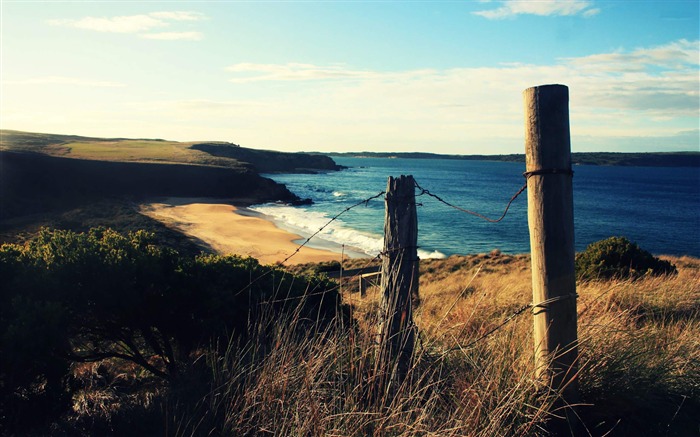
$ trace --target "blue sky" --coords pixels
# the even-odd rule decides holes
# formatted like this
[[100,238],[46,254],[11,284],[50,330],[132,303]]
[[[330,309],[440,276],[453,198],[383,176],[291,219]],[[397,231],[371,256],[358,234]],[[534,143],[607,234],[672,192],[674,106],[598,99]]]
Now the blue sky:
[[655,151],[700,150],[700,1],[602,1],[590,0],[403,2],[260,2],[190,1],[38,2],[2,0],[1,128],[89,136],[230,141],[247,147],[297,151],[421,151],[465,154],[523,153],[523,89],[549,82],[569,85],[573,151]]

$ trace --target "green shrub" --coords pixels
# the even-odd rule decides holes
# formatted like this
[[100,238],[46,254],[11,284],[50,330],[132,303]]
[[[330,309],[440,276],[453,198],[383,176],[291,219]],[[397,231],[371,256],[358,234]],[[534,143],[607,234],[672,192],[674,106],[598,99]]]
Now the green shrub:
[[[326,326],[338,316],[344,315],[336,285],[325,278],[293,275],[277,267],[260,265],[256,259],[231,256],[202,255],[192,258],[158,245],[153,235],[143,231],[121,234],[109,229],[95,228],[86,233],[44,229],[24,245],[0,245],[0,424],[0,428],[22,429],[32,423],[33,415],[47,416],[47,406],[56,406],[71,398],[65,387],[71,363],[116,359],[130,361],[171,384],[181,378],[199,357],[198,351],[229,339],[230,335],[244,336],[250,325],[263,316],[274,322],[283,314],[294,312],[303,322],[298,325],[301,336]],[[7,411],[8,404],[17,408]]]
[[636,244],[623,237],[611,237],[606,239],[592,243],[582,252],[577,254],[575,262],[577,278],[581,280],[604,279],[635,279],[647,275],[654,275],[677,274],[676,267],[668,261],[661,260],[647,251],[642,249]]

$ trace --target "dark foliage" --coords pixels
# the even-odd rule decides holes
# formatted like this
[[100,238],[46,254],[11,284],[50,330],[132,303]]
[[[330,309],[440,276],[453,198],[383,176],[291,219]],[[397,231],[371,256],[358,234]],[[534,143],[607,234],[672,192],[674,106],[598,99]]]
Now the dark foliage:
[[624,279],[628,278],[635,279],[647,275],[677,274],[676,267],[668,261],[662,260],[654,256],[649,252],[642,249],[636,244],[623,237],[611,237],[607,239],[592,243],[582,252],[577,254],[575,262],[577,278],[581,280],[606,279]]
[[308,324],[323,325],[340,314],[339,296],[330,282],[322,278],[294,276],[278,268],[260,265],[255,259],[232,256],[201,255],[194,258],[182,256],[175,250],[155,245],[153,235],[140,230],[123,235],[105,228],[95,228],[86,233],[43,229],[35,237],[22,245],[8,244],[0,246],[0,357],[0,400],[1,410],[0,430],[23,430],[66,413],[70,399],[69,366],[74,363],[119,359],[134,363],[170,384],[175,384],[192,366],[202,349],[247,331],[247,327],[263,312],[275,314],[295,309]]
[[240,161],[249,163],[253,165],[257,171],[268,173],[282,172],[285,173],[290,172],[313,173],[321,171],[329,171],[342,169],[330,157],[322,155],[317,155],[301,153],[293,153],[251,149],[229,144],[207,143],[202,143],[191,146],[192,149],[203,151],[213,156],[218,157],[232,158]]

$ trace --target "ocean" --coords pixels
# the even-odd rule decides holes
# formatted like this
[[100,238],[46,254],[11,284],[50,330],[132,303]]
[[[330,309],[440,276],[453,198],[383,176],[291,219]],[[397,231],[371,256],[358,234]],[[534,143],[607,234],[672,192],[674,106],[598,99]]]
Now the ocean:
[[[511,197],[524,185],[524,163],[427,159],[333,157],[336,162],[349,168],[341,171],[317,174],[286,174],[264,175],[284,184],[299,197],[312,199],[314,204],[296,207],[274,204],[258,205],[250,208],[272,220],[279,226],[307,238],[345,209],[385,190],[388,176],[412,175],[420,186],[450,203],[492,218],[499,218]],[[700,256],[700,168],[589,166],[574,166],[574,205],[576,251],[583,250],[590,243],[612,236],[624,236],[654,254]],[[524,192],[513,202],[506,217],[500,223],[491,223],[448,207],[434,198],[424,195],[418,197],[419,257],[424,258],[438,258],[456,254],[482,253],[497,249],[505,253],[526,253],[530,251],[527,218],[527,196]],[[382,250],[384,207],[383,198],[379,198],[345,212],[310,241],[310,246],[345,252],[349,254],[374,256]]]

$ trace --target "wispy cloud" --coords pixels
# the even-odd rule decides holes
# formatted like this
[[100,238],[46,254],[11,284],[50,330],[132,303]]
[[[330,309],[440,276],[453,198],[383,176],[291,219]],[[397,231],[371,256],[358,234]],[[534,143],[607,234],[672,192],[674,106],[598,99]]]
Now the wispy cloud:
[[163,21],[147,15],[134,15],[132,16],[120,16],[108,18],[100,17],[86,17],[76,20],[67,19],[55,20],[48,20],[49,24],[57,26],[70,27],[87,30],[103,32],[122,33],[135,33],[149,30],[168,25]]
[[581,15],[585,17],[589,17],[599,13],[600,9],[592,7],[592,2],[587,0],[540,0],[536,1],[524,0],[506,0],[501,2],[501,6],[497,8],[473,12],[475,14],[490,19],[502,19],[526,14],[544,16],[564,16]]
[[50,25],[74,28],[101,32],[133,34],[141,34],[144,38],[170,40],[202,40],[202,34],[198,32],[187,31],[177,32],[164,32],[143,34],[154,30],[166,28],[177,22],[187,22],[204,20],[206,16],[198,12],[188,11],[165,11],[139,15],[104,17],[85,17],[78,19],[56,19],[47,21]]
[[206,19],[205,15],[201,13],[192,11],[165,11],[163,12],[155,12],[148,14],[151,16],[160,19],[178,21],[198,21]]
[[125,84],[117,82],[93,80],[81,78],[58,76],[46,76],[42,77],[30,78],[19,80],[4,80],[3,84],[22,85],[67,85],[89,87],[124,87]]
[[226,67],[234,76],[229,80],[234,83],[248,83],[269,81],[292,82],[325,81],[340,81],[346,84],[336,86],[336,90],[351,89],[355,92],[371,88],[375,92],[382,86],[381,95],[387,95],[387,91],[399,87],[398,100],[408,100],[407,94],[445,101],[435,103],[436,107],[463,107],[481,103],[477,86],[491,94],[517,93],[525,87],[540,83],[565,82],[574,86],[572,92],[579,105],[654,112],[698,113],[698,91],[697,80],[700,63],[700,41],[679,40],[665,45],[572,58],[563,58],[553,65],[511,64],[487,68],[457,68],[445,70],[419,70],[384,72],[356,69],[341,64],[325,66],[306,64],[264,64],[242,63]]
[[[665,45],[630,49],[575,58],[562,58],[549,65],[523,64],[505,64],[491,67],[386,71],[367,70],[346,65],[278,64],[235,64],[227,68],[233,84],[248,92],[255,90],[259,100],[270,104],[255,108],[255,122],[251,118],[251,108],[229,106],[207,114],[207,119],[241,120],[241,129],[255,125],[269,137],[269,144],[289,142],[289,138],[274,137],[274,132],[301,132],[302,136],[324,137],[335,144],[372,143],[379,147],[389,147],[387,137],[395,144],[408,148],[431,143],[458,143],[459,138],[502,144],[505,150],[516,145],[522,133],[522,91],[528,87],[550,83],[562,83],[569,86],[571,99],[572,133],[579,138],[652,137],[672,137],[680,129],[690,129],[700,116],[698,80],[700,41],[679,40]],[[274,95],[268,94],[270,82],[277,82]]]
[[199,41],[203,39],[203,34],[199,32],[192,31],[190,32],[171,32],[149,33],[139,35],[143,38],[158,40],[178,40]]
[[380,77],[377,73],[370,71],[349,69],[344,65],[339,64],[327,66],[319,66],[311,64],[296,63],[278,64],[264,64],[240,63],[229,66],[225,70],[234,73],[234,77],[230,79],[231,82],[238,83],[242,83],[262,81],[300,81],[334,79],[366,79]]
[[610,72],[634,72],[643,71],[652,66],[671,69],[681,69],[687,66],[700,65],[700,42],[682,39],[665,45],[649,48],[639,48],[627,53],[623,51],[611,53],[598,54],[576,58],[567,58],[566,61],[580,68]]

